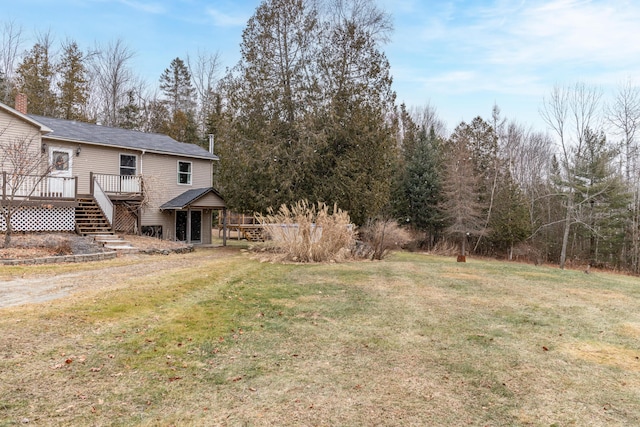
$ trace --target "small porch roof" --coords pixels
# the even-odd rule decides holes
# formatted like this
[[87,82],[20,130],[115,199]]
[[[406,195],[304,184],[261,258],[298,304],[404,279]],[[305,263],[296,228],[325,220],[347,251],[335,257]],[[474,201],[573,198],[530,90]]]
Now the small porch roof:
[[162,210],[179,210],[194,206],[202,208],[217,209],[225,209],[226,206],[222,197],[213,187],[205,187],[207,188],[191,189],[168,201],[159,207]]

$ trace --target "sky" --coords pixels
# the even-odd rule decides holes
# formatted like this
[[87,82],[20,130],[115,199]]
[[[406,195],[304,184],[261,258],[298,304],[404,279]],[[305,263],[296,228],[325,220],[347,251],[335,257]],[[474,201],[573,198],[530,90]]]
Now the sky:
[[[403,102],[409,107],[433,106],[450,131],[462,121],[470,122],[477,115],[489,120],[494,104],[500,108],[502,116],[543,132],[546,127],[539,114],[544,99],[556,85],[567,86],[580,82],[601,89],[605,100],[614,96],[617,89],[627,80],[640,85],[640,0],[541,0],[537,1],[493,0],[442,1],[438,0],[377,0],[380,7],[391,14],[395,26],[389,42],[382,47],[390,63],[398,104]],[[239,61],[242,32],[261,0],[0,0],[0,25],[10,21],[22,27],[25,50],[33,45],[37,34],[49,31],[56,41],[75,40],[82,49],[120,39],[136,53],[131,63],[132,68],[151,85],[157,84],[160,75],[175,57],[197,56],[198,52],[219,52],[223,68],[232,67]]]

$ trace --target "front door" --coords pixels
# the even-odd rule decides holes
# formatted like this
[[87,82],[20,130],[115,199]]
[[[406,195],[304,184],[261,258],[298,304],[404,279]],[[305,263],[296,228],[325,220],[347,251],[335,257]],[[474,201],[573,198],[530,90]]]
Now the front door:
[[71,178],[72,176],[73,150],[69,148],[51,147],[49,151],[49,157],[51,168],[48,180],[48,194],[58,197],[68,197],[73,195],[73,191],[68,187],[72,184],[72,180],[68,180],[64,178]]
[[190,211],[176,211],[176,241],[201,242],[202,238],[202,211],[198,210],[194,210]]

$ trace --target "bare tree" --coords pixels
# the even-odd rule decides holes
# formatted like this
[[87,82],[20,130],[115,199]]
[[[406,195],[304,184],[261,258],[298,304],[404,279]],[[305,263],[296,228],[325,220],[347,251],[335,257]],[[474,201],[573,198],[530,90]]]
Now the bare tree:
[[0,202],[0,213],[5,225],[4,248],[9,247],[13,230],[12,220],[15,214],[23,210],[29,199],[35,193],[42,182],[52,170],[47,157],[41,150],[37,132],[17,137],[10,136],[11,122],[0,130],[0,141],[2,141],[2,150],[0,154],[0,165],[2,192],[2,198]]
[[423,106],[417,107],[411,107],[409,110],[410,116],[417,125],[428,131],[433,128],[436,135],[443,138],[447,138],[447,132],[446,123],[438,116],[437,108],[428,103]]
[[[13,21],[3,23],[0,33],[0,100],[8,101],[11,89],[13,83],[15,67],[22,44],[22,28]],[[4,84],[1,83],[4,79]]]
[[127,47],[122,40],[118,39],[105,45],[101,45],[96,46],[96,51],[92,63],[93,78],[95,86],[95,90],[100,102],[100,113],[102,120],[105,125],[114,126],[118,126],[118,112],[128,101],[127,94],[130,89],[137,83],[133,72],[129,66],[129,62],[134,56],[134,52]]
[[443,187],[445,198],[442,209],[448,221],[447,233],[458,238],[460,242],[460,255],[465,256],[468,236],[478,236],[485,232],[483,211],[484,207],[479,201],[479,194],[478,189],[480,178],[476,173],[471,150],[462,140],[453,140],[447,150],[448,156],[445,160],[445,166]]
[[625,83],[621,84],[611,105],[607,109],[607,119],[615,135],[621,136],[620,157],[620,168],[626,180],[627,187],[631,189],[633,197],[633,210],[628,230],[631,242],[631,262],[633,271],[637,273],[640,269],[640,234],[639,230],[640,224],[640,173],[638,161],[638,143],[636,135],[640,126],[640,88],[634,84],[628,79]]
[[636,138],[636,134],[640,125],[640,87],[635,86],[629,79],[619,87],[612,104],[607,107],[607,120],[613,129],[614,133],[622,138],[621,145],[623,169],[627,182],[631,183],[637,171],[637,164],[638,144]]
[[560,176],[563,182],[566,209],[564,223],[562,246],[560,257],[560,268],[564,269],[566,261],[570,230],[576,214],[576,208],[579,203],[575,198],[575,189],[578,184],[576,174],[576,162],[582,157],[585,146],[585,139],[590,129],[600,129],[598,111],[602,94],[597,88],[588,87],[583,83],[577,83],[572,87],[554,87],[549,98],[543,99],[543,106],[540,112],[543,119],[557,137],[559,149],[559,158]]
[[201,135],[205,132],[207,118],[211,115],[215,107],[215,88],[220,77],[221,65],[220,52],[211,53],[199,51],[196,57],[192,59],[190,56],[187,56],[187,63],[197,95],[198,101],[197,123],[199,124]]

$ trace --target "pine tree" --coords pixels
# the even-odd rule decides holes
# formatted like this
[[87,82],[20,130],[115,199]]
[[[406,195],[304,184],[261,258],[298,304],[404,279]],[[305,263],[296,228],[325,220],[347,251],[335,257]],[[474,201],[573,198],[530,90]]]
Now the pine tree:
[[629,214],[628,209],[631,200],[629,193],[623,188],[622,177],[616,174],[613,163],[617,155],[617,150],[610,146],[603,131],[595,132],[586,128],[584,144],[584,149],[581,154],[576,160],[575,175],[575,196],[576,212],[574,233],[582,238],[580,246],[584,249],[584,256],[592,263],[608,262],[618,267],[624,260],[620,259],[621,250],[624,244],[624,225]]
[[59,94],[59,99],[58,101],[61,117],[68,120],[77,120],[86,121],[87,119],[85,112],[89,93],[89,84],[87,76],[87,69],[85,65],[85,58],[83,53],[79,49],[76,42],[70,42],[63,46],[63,54],[59,66],[59,75],[60,79],[57,83]]
[[436,236],[443,230],[444,220],[440,205],[442,201],[442,185],[439,167],[439,141],[432,126],[428,134],[423,128],[419,130],[415,141],[411,141],[412,135],[405,134],[404,142],[403,167],[398,188],[394,191],[395,197],[395,215],[401,222],[426,233],[425,241],[432,245],[435,241]]
[[27,52],[17,69],[17,87],[19,91],[27,95],[29,102],[29,113],[39,115],[43,115],[52,117],[56,117],[56,96],[53,90],[53,82],[56,72],[56,65],[53,60],[51,52],[51,44],[47,38],[43,42],[39,42],[34,45],[31,50]]
[[506,175],[500,179],[501,182],[496,193],[495,202],[495,208],[489,224],[489,233],[488,240],[495,249],[507,254],[509,260],[513,259],[513,252],[515,245],[530,237],[531,233],[531,229],[530,214],[527,203],[519,187],[513,180],[507,170]]
[[118,121],[121,128],[133,130],[142,130],[142,120],[143,118],[142,109],[137,102],[136,91],[132,89],[127,92],[127,103],[118,110]]
[[172,115],[179,111],[184,113],[191,112],[194,108],[195,104],[194,97],[195,90],[192,84],[191,75],[183,60],[178,57],[171,61],[170,67],[165,69],[160,78],[160,88],[164,95],[168,105],[169,110]]

